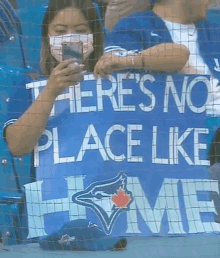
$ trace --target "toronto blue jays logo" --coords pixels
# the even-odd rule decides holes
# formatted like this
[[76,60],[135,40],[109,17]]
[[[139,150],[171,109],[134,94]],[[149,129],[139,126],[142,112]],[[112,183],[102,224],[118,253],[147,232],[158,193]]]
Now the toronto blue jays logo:
[[107,234],[111,234],[114,224],[119,214],[125,211],[129,210],[130,205],[133,201],[133,197],[131,192],[127,190],[127,176],[121,171],[115,178],[103,181],[93,183],[84,190],[76,193],[72,197],[72,201],[77,204],[85,206],[92,209],[98,216],[103,224],[105,230]]

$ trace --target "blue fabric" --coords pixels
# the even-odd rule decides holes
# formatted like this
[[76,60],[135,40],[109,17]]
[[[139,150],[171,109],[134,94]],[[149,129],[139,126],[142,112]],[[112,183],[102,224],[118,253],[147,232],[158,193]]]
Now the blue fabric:
[[[5,116],[4,115],[5,122],[3,126],[3,138],[6,142],[6,130],[7,126],[8,126],[15,123],[17,119],[19,119],[24,112],[29,108],[32,103],[31,90],[27,90],[25,86],[27,82],[29,84],[32,80],[30,76],[25,75],[21,75],[18,77],[14,77],[12,86],[10,87],[13,87],[12,91],[7,107],[7,112]],[[30,173],[29,178],[30,178],[30,182],[36,181],[35,169],[34,164],[34,152],[32,152],[31,155],[30,169]],[[14,157],[15,156],[11,153],[12,157]]]
[[[135,50],[140,51],[152,47],[161,43],[168,43],[173,42],[171,37],[163,20],[158,17],[153,11],[145,11],[143,12],[138,12],[134,13],[123,19],[122,19],[116,24],[111,33],[106,36],[105,47],[105,51],[115,50],[116,47],[128,50]],[[158,36],[151,36],[152,30],[154,34],[158,34]]]
[[202,56],[205,62],[208,66],[212,73],[216,78],[220,79],[220,75],[218,70],[214,59],[216,59],[220,60],[219,46],[220,42],[219,36],[220,28],[219,24],[212,23],[206,20],[204,20],[197,23],[196,24],[197,29],[198,31],[198,35],[199,49]]
[[5,130],[7,126],[13,123],[28,109],[32,102],[31,93],[31,91],[26,89],[25,85],[33,80],[28,76],[24,75],[23,75],[19,77],[19,81],[14,81],[13,85],[12,86],[13,88],[12,93],[9,100],[7,109],[7,113],[5,116],[5,123],[3,129],[3,139],[6,140],[5,135]]
[[[127,241],[122,237],[117,237],[113,238],[106,235],[97,225],[86,220],[79,219],[79,220],[70,221],[63,226],[60,230],[40,239],[39,242],[41,248],[47,250],[75,250],[80,249],[94,251],[100,251],[113,249],[116,244],[123,240]],[[59,240],[66,235],[67,239],[70,237],[75,237],[71,239],[73,240],[69,240],[69,243],[65,242],[66,243],[59,243]]]

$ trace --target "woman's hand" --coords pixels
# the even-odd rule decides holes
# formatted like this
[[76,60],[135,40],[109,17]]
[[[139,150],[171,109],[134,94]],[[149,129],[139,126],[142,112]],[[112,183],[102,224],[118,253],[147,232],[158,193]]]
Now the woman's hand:
[[71,85],[75,85],[81,80],[82,80],[86,71],[84,71],[84,65],[79,64],[72,60],[65,60],[56,66],[52,72],[50,76],[46,87],[50,92],[53,96],[57,97],[65,88],[71,86]]
[[[117,51],[109,52],[103,55],[97,63],[94,70],[94,76],[97,80],[98,76],[106,77],[114,71],[118,71],[126,69],[133,69],[142,70],[142,69],[151,71],[156,72],[168,72],[181,71],[185,65],[189,58],[190,53],[188,49],[184,45],[180,44],[170,43],[162,43],[144,50],[138,53],[132,53],[132,51],[128,51],[122,55]],[[191,68],[192,74],[193,72]]]
[[128,64],[127,60],[128,59],[124,57],[120,57],[115,55],[111,52],[110,52],[106,54],[105,54],[100,58],[95,67],[94,71],[94,75],[95,79],[98,79],[99,75],[101,77],[107,78],[109,74],[113,73],[111,72],[122,70],[126,68],[129,68],[130,64]]

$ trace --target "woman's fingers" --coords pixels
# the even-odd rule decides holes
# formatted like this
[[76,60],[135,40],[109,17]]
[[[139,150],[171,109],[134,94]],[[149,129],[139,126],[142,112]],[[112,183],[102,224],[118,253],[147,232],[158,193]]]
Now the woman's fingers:
[[96,65],[94,69],[94,76],[96,80],[100,77],[100,66],[101,68],[100,64],[100,60],[99,60]]
[[55,70],[61,70],[65,68],[70,64],[75,63],[75,61],[71,59],[69,59],[64,61],[63,61],[57,65],[54,69]]
[[70,63],[67,67],[61,70],[55,71],[56,76],[68,76],[68,75],[77,73],[81,72],[84,68],[85,67],[84,65],[80,65],[76,63]]
[[97,63],[94,70],[94,75],[95,79],[98,79],[98,77],[103,76],[103,72],[105,69],[105,64],[107,60],[106,60],[105,56],[102,56],[98,62]]
[[80,65],[76,63],[71,64],[73,63],[69,64],[67,68],[66,68],[61,71],[61,75],[65,75],[67,76],[71,74],[79,73],[79,72],[83,71],[83,70],[85,67],[85,65],[81,64]]
[[87,71],[83,71],[79,73],[73,74],[63,77],[62,78],[61,80],[64,82],[77,82],[77,83],[83,79],[85,74]]
[[83,68],[84,70],[85,66],[84,64],[72,63],[74,64],[69,64],[68,67],[69,70],[70,68],[70,72],[75,73],[82,71]]
[[95,80],[98,80],[99,79],[99,75],[94,69],[94,73],[93,73]]
[[108,77],[113,71],[111,68],[111,66],[104,66],[104,67],[102,66],[97,68],[95,72],[96,72],[97,76],[100,76],[104,78],[108,78]]
[[110,73],[110,70],[109,72],[104,68],[106,67],[102,68],[104,67],[97,67],[97,69],[95,69],[95,71],[94,76],[97,80],[99,76],[100,77],[107,78]]
[[118,71],[120,66],[120,60],[116,60],[116,58],[111,55],[106,55],[108,56],[103,56],[98,62],[95,67],[94,73],[94,77],[97,79],[100,76],[104,78],[108,78],[109,75],[114,71]]
[[99,76],[104,77],[108,76],[110,74],[110,70],[105,62],[101,61],[98,63],[97,64],[94,71],[94,76],[97,80]]

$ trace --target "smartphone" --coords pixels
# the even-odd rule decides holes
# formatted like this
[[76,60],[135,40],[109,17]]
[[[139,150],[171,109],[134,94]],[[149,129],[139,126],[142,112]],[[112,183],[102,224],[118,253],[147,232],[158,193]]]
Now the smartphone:
[[63,43],[62,46],[62,57],[63,61],[69,59],[74,59],[77,63],[81,64],[82,63],[83,51],[83,43],[81,42],[76,42],[74,43]]

